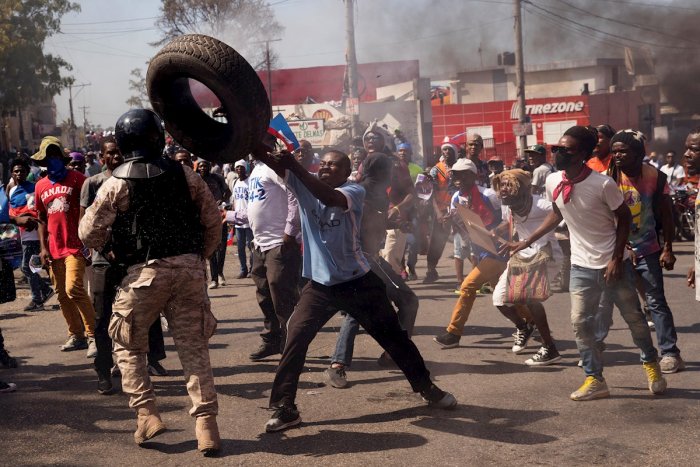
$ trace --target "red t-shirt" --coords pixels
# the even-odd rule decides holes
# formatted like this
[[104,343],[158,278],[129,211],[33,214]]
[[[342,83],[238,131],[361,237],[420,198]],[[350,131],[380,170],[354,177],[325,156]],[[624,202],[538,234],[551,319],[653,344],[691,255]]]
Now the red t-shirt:
[[53,259],[61,259],[73,255],[80,254],[83,247],[78,235],[78,229],[80,214],[80,195],[82,186],[86,178],[83,174],[74,170],[68,170],[67,176],[61,181],[54,184],[46,177],[37,182],[35,189],[36,208],[39,213],[46,213],[48,221],[47,225],[49,249]]

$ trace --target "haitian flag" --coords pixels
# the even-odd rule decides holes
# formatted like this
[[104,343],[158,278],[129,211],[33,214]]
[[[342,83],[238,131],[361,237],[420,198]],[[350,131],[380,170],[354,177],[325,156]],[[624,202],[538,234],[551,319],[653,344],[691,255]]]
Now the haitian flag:
[[287,150],[291,152],[300,147],[299,143],[290,127],[281,113],[280,113],[271,120],[267,132],[282,141],[285,145]]

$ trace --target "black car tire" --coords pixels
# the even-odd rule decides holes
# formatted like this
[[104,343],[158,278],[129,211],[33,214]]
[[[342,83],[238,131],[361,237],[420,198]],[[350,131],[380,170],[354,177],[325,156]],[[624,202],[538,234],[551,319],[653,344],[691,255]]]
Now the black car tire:
[[[268,127],[271,116],[270,104],[265,89],[256,72],[242,56],[227,44],[206,35],[192,34],[177,37],[163,47],[150,62],[146,78],[147,92],[154,110],[164,121],[166,129],[176,142],[199,157],[216,162],[233,162],[246,156],[260,142]],[[216,120],[203,111],[192,95],[188,79],[195,79],[206,86],[219,98],[226,122]]]

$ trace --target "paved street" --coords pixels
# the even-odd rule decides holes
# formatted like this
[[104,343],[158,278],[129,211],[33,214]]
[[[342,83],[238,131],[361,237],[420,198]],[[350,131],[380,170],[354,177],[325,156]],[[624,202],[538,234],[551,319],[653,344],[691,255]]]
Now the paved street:
[[[479,296],[459,348],[441,351],[431,338],[445,327],[455,301],[453,261],[444,257],[439,270],[442,278],[437,284],[412,283],[421,300],[414,339],[438,385],[454,393],[460,403],[456,411],[433,411],[424,406],[399,372],[382,369],[375,362],[381,350],[365,333],[357,337],[355,362],[347,375],[352,384],[342,391],[323,384],[323,372],[332,353],[341,319],[336,315],[311,345],[297,400],[304,422],[301,427],[279,434],[264,434],[263,425],[271,413],[265,409],[277,358],[252,364],[247,355],[258,346],[261,319],[251,279],[229,281],[228,285],[210,293],[219,328],[210,345],[220,403],[219,421],[224,449],[219,459],[204,459],[196,450],[193,421],[187,414],[189,403],[172,339],[166,337],[169,377],[154,378],[160,408],[169,430],[140,450],[133,442],[135,419],[124,395],[101,396],[96,393],[96,376],[84,352],[62,353],[57,349],[65,340],[66,326],[59,311],[21,312],[28,300],[25,288],[16,302],[0,306],[0,322],[8,350],[22,361],[17,370],[0,370],[0,379],[18,383],[17,393],[0,395],[0,465],[297,465],[579,465],[583,464],[630,465],[698,465],[700,461],[698,420],[700,416],[700,349],[698,307],[692,291],[685,286],[685,274],[692,260],[692,244],[683,242],[677,246],[677,269],[666,275],[667,296],[675,316],[681,349],[689,367],[684,372],[668,376],[669,390],[665,396],[651,397],[632,339],[617,311],[608,341],[605,373],[612,396],[606,400],[575,403],[567,397],[583,382],[569,320],[569,294],[556,294],[545,305],[563,359],[562,364],[533,370],[522,363],[538,348],[534,341],[524,355],[511,354],[512,328],[491,304],[491,296]],[[237,260],[229,247],[227,277],[236,276]],[[418,275],[424,275],[425,258],[420,256]]]

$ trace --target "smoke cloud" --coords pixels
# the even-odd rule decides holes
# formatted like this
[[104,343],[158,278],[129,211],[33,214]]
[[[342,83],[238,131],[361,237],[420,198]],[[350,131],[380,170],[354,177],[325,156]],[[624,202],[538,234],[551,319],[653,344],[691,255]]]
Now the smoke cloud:
[[[700,15],[700,4],[692,0],[646,0],[640,2],[629,0],[531,0],[523,4],[524,60],[526,65],[587,58],[623,58],[625,44],[646,49],[652,56],[663,94],[681,112],[700,112],[700,60],[696,57],[700,48],[700,36],[697,32],[697,22]],[[511,0],[436,0],[429,2],[422,0],[359,0],[356,13],[356,41],[359,62],[419,59],[421,75],[436,78],[453,77],[457,71],[473,68],[496,66],[499,53],[514,50],[514,6]],[[655,47],[644,43],[670,45],[670,48]],[[574,24],[560,17],[568,18],[580,24]]]

